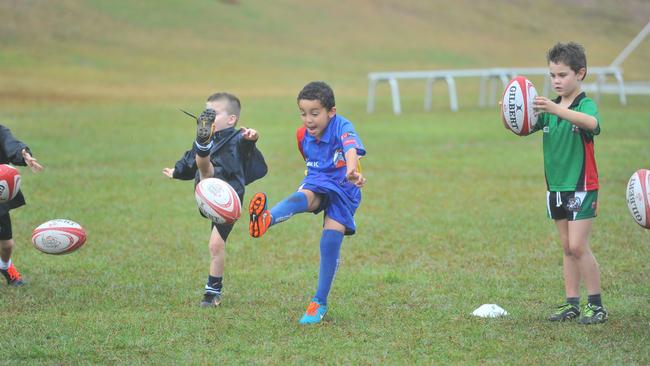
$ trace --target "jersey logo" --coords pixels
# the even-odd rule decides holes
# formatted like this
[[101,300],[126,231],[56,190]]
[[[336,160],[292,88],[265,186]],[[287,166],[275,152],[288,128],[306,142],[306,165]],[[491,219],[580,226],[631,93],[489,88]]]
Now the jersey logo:
[[573,197],[569,198],[567,203],[566,206],[567,210],[574,212],[578,212],[581,211],[581,201],[579,197]]
[[542,130],[544,134],[545,133],[549,133],[550,130],[548,126],[544,126]]
[[334,154],[333,159],[333,163],[336,168],[340,168],[346,165],[343,153],[341,149],[337,149]]

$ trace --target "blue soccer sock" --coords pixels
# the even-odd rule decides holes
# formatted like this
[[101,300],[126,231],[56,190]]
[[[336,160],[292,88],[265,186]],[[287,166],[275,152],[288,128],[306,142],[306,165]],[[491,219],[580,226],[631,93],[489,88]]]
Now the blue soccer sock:
[[340,250],[344,236],[344,234],[335,230],[324,229],[322,233],[320,244],[320,269],[318,281],[318,287],[316,292],[315,299],[321,304],[326,305],[328,296],[338,267]]
[[304,193],[297,191],[291,195],[275,205],[270,211],[272,217],[270,225],[275,225],[273,224],[279,223],[288,219],[295,214],[299,213],[306,212],[308,208],[308,202],[307,197]]

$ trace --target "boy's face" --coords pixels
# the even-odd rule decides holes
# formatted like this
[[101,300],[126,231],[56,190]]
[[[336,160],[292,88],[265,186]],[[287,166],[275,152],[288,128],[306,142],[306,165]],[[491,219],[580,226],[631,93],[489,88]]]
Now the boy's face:
[[336,113],[336,107],[332,107],[329,111],[323,106],[319,100],[312,100],[300,99],[298,103],[301,119],[309,134],[309,135],[317,138],[321,138],[330,120]]
[[217,101],[206,102],[206,109],[209,108],[215,110],[216,114],[215,120],[212,127],[214,132],[222,130],[231,127],[235,125],[237,121],[237,117],[234,115],[230,115],[227,110],[227,101],[223,100],[215,100]]
[[567,65],[561,62],[559,63],[555,63],[551,61],[549,64],[549,70],[552,86],[557,95],[563,97],[567,97],[572,95],[580,89],[581,82],[585,75],[586,69],[580,69],[578,73],[574,71]]

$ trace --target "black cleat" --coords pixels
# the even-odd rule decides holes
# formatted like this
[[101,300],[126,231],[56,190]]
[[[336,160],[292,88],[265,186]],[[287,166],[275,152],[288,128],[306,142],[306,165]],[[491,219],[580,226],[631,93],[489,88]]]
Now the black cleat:
[[208,293],[206,292],[200,304],[201,307],[215,307],[220,305],[221,301],[221,293]]
[[577,306],[567,303],[558,306],[557,311],[550,316],[547,320],[554,321],[563,321],[572,320],[576,318],[580,315],[580,310]]
[[212,136],[212,126],[215,120],[216,116],[216,111],[212,109],[205,109],[200,115],[197,119],[197,128],[196,143],[203,146],[209,144]]
[[588,303],[584,308],[581,316],[578,323],[585,324],[594,324],[603,323],[608,320],[608,314],[606,310],[602,306],[598,306]]

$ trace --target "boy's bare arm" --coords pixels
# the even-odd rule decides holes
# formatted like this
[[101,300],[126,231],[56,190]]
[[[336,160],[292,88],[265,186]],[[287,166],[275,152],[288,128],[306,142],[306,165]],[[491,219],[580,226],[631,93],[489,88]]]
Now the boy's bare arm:
[[547,98],[542,96],[535,97],[534,108],[538,111],[550,113],[556,115],[562,119],[568,121],[585,130],[594,131],[598,125],[596,118],[590,115],[563,107],[559,105]]
[[358,187],[362,187],[365,185],[366,181],[359,169],[359,158],[356,149],[352,148],[345,153],[346,163],[346,178]]

